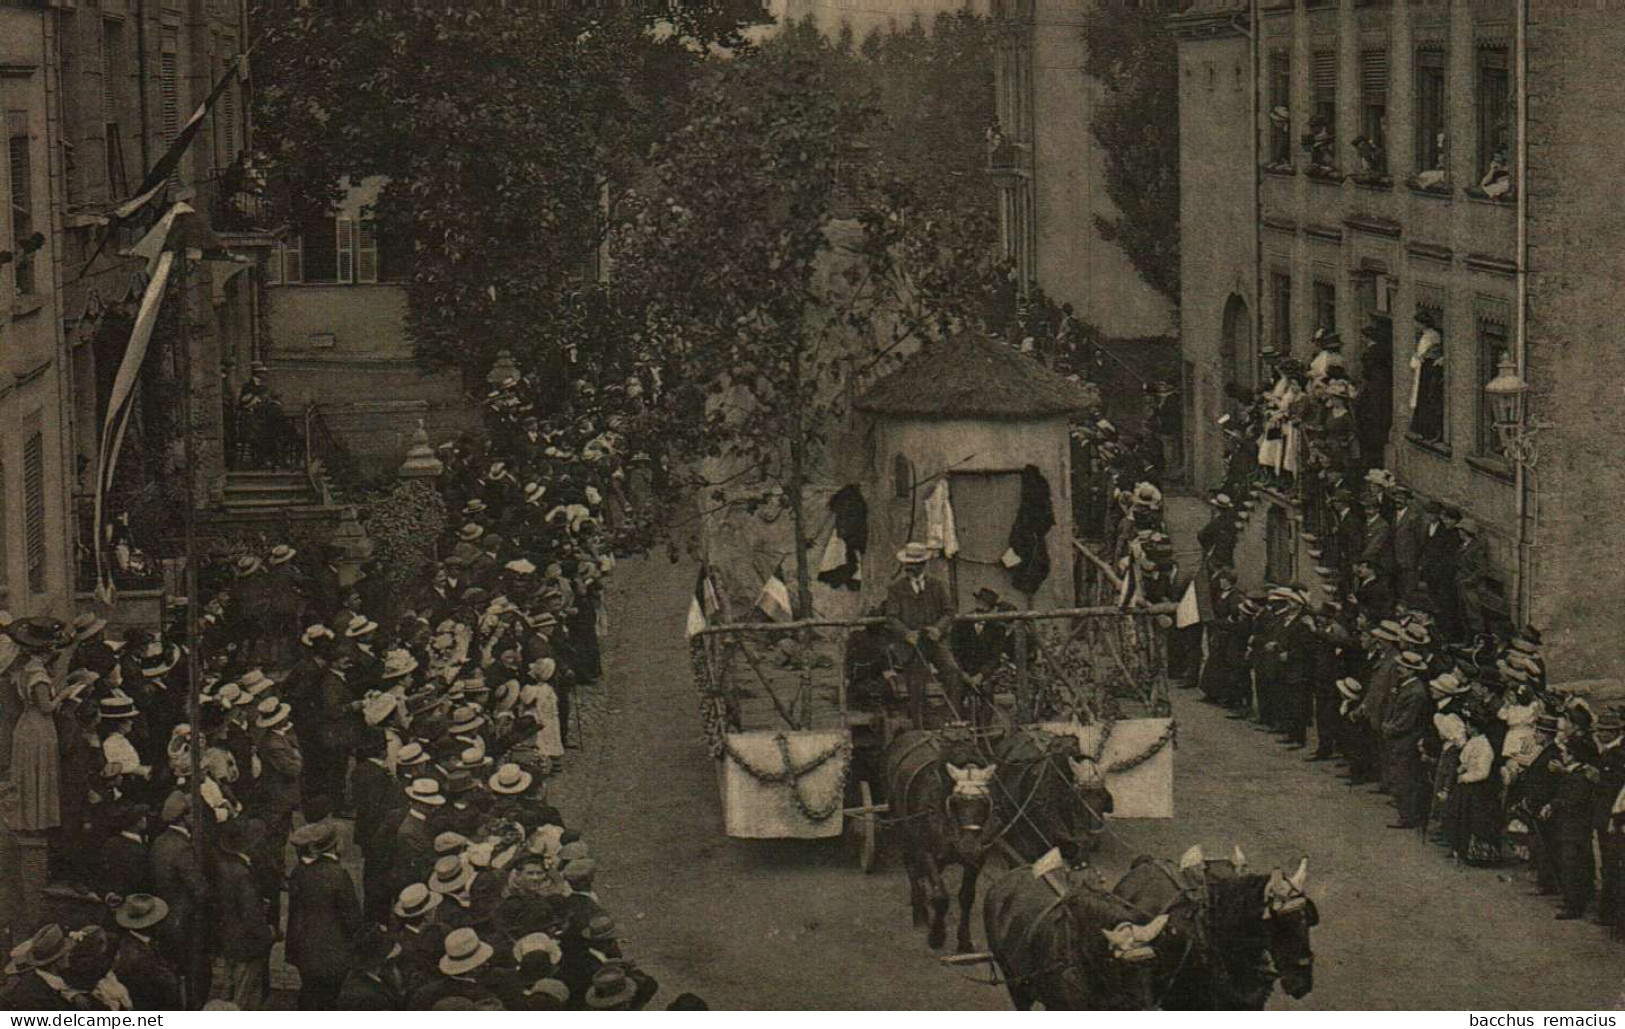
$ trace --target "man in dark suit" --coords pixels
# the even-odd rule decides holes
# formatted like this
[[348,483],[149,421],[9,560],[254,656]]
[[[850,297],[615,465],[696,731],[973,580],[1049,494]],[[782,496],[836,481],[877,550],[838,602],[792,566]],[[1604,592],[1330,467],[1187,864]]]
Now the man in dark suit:
[[169,907],[160,897],[138,893],[125,896],[114,917],[120,932],[113,970],[129,991],[136,1010],[146,1011],[179,1009],[182,1001],[181,981],[176,969],[166,957],[167,951],[156,938],[169,914]]
[[1398,486],[1393,492],[1396,508],[1392,528],[1392,553],[1396,599],[1409,604],[1415,602],[1421,584],[1423,551],[1427,536],[1429,516],[1408,488]]
[[1399,812],[1398,820],[1391,828],[1414,829],[1420,826],[1428,810],[1430,785],[1425,774],[1419,745],[1430,729],[1435,707],[1423,677],[1426,667],[1424,659],[1412,651],[1401,654],[1397,666],[1403,678],[1393,696],[1389,698],[1383,714],[1382,725],[1389,785]]
[[1392,598],[1387,584],[1378,574],[1371,556],[1362,556],[1354,565],[1349,597],[1356,614],[1364,615],[1369,623],[1376,624],[1388,616],[1392,608]]
[[162,931],[163,943],[177,958],[185,982],[188,1001],[198,1003],[208,997],[212,971],[206,948],[207,926],[206,912],[211,889],[196,856],[189,822],[191,805],[188,795],[177,790],[165,800],[160,816],[164,828],[153,841],[150,852],[154,893],[168,904],[170,914]]
[[1461,509],[1446,505],[1440,512],[1438,519],[1429,526],[1423,543],[1421,577],[1425,583],[1432,610],[1444,635],[1451,639],[1461,638],[1463,624],[1458,580],[1459,560],[1464,538],[1459,528],[1462,517]]
[[300,806],[304,761],[298,740],[292,731],[290,705],[267,698],[255,711],[255,750],[261,761],[261,772],[254,810],[265,826],[264,851],[269,868],[261,869],[262,888],[277,881],[285,865],[285,842],[291,830],[293,812]]
[[251,855],[259,850],[264,828],[257,820],[237,817],[219,827],[214,868],[215,951],[224,959],[229,983],[229,999],[242,1010],[256,1010],[261,1004],[268,979],[268,961],[273,941],[273,933],[268,923]]
[[362,881],[365,913],[369,923],[384,923],[396,892],[387,861],[390,841],[385,834],[393,834],[405,812],[406,804],[401,788],[385,763],[386,740],[375,728],[364,731],[358,747],[351,785],[356,814],[355,839],[363,855]]
[[287,962],[300,971],[299,1010],[332,1010],[336,1005],[345,975],[354,964],[353,945],[362,924],[361,910],[353,881],[338,859],[336,831],[326,820],[301,827],[291,838],[300,855],[289,881],[286,947]]
[[[998,667],[1000,659],[1007,654],[1011,641],[1009,623],[960,621],[953,623],[950,632],[951,651],[961,671],[968,676],[980,676]],[[989,587],[981,587],[974,594],[977,612],[1016,611],[1014,606],[1002,600],[997,592]]]
[[113,832],[100,846],[104,875],[101,885],[108,891],[123,897],[151,891],[151,868],[149,850],[145,832],[149,812],[145,805],[110,802],[102,806],[107,809],[104,825]]
[[895,645],[902,648],[899,663],[903,670],[909,693],[910,717],[916,727],[924,728],[924,692],[926,682],[934,668],[954,712],[963,712],[962,674],[948,646],[944,645],[955,611],[945,586],[941,581],[926,574],[926,564],[932,554],[930,549],[919,543],[909,543],[896,555],[906,573],[888,586],[884,611]]
[[402,950],[387,933],[377,928],[369,928],[362,933],[355,946],[355,965],[345,977],[338,996],[337,1006],[340,1011],[387,1011],[402,1010],[406,1002],[406,985],[396,961]]

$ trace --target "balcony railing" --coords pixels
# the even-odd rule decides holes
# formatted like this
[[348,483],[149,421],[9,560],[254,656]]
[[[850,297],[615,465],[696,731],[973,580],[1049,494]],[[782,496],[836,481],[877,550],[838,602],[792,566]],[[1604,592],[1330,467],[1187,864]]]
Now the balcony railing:
[[231,233],[267,232],[275,226],[276,220],[262,188],[255,185],[233,168],[213,174],[209,180],[211,225],[216,231]]

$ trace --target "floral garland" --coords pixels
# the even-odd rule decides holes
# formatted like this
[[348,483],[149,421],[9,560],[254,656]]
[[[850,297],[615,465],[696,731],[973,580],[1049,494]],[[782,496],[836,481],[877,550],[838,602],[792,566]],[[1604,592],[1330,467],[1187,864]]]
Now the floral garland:
[[[790,787],[791,796],[801,814],[810,821],[817,823],[827,820],[843,808],[846,782],[850,770],[851,744],[849,739],[842,739],[828,749],[816,755],[800,766],[794,764],[789,751],[789,740],[783,732],[774,736],[783,764],[780,771],[769,771],[753,765],[723,737],[723,749],[727,757],[733,761],[754,780],[765,785],[787,783]],[[801,780],[832,760],[840,759],[838,780],[830,801],[827,805],[815,808],[802,795]]]
[[[1177,722],[1171,719],[1167,727],[1143,752],[1114,761],[1103,769],[1104,774],[1117,774],[1131,770],[1149,760],[1171,744],[1177,744]],[[1102,730],[1092,755],[1085,755],[1092,761],[1098,763],[1102,758],[1106,745],[1113,733],[1117,719],[1108,719],[1102,722]]]

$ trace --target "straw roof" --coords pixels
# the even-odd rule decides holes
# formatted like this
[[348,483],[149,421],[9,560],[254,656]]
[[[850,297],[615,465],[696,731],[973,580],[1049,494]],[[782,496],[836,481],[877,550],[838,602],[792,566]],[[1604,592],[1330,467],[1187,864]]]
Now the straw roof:
[[1047,368],[1015,348],[974,333],[967,333],[920,349],[897,370],[878,381],[856,402],[858,410],[893,416],[926,419],[976,418],[1006,420],[1033,420],[1078,414],[1100,404],[1098,390],[1091,384],[1075,382]]

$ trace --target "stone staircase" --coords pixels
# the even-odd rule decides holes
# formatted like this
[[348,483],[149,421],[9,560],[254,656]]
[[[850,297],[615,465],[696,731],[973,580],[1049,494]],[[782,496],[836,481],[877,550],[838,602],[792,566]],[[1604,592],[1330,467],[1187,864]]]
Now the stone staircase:
[[232,471],[227,473],[222,496],[222,505],[226,511],[239,512],[278,510],[294,507],[318,506],[323,502],[306,471]]

